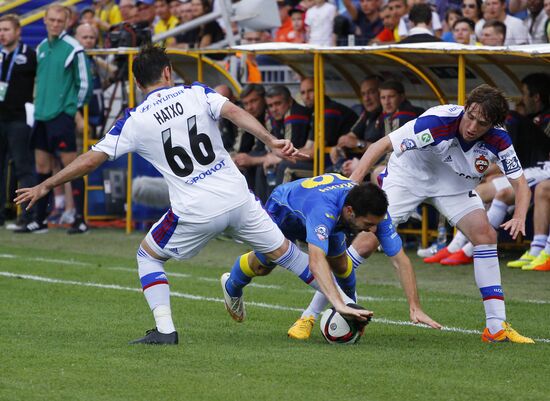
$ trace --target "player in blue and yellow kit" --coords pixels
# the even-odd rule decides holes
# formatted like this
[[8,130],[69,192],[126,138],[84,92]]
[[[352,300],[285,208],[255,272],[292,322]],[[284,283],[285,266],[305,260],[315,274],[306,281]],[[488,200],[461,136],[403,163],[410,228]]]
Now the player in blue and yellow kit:
[[[306,283],[311,284],[320,271],[332,271],[340,288],[350,300],[356,300],[355,287],[355,269],[357,265],[354,251],[346,251],[346,235],[359,233],[363,231],[374,233],[381,244],[384,251],[389,257],[397,259],[397,267],[401,268],[400,278],[406,291],[411,308],[415,309],[414,321],[420,321],[435,327],[441,327],[421,311],[416,291],[416,284],[410,263],[402,250],[401,240],[395,230],[387,213],[388,204],[384,191],[372,184],[357,185],[349,179],[338,174],[326,174],[321,176],[300,180],[278,186],[272,193],[265,206],[266,210],[288,239],[293,242],[298,240],[308,243],[309,259],[292,271]],[[237,298],[242,302],[242,288],[248,284],[254,276],[268,274],[275,265],[258,252],[251,252],[238,258],[230,274],[226,273],[221,277],[227,303],[228,297]],[[289,337],[303,339],[308,338],[316,316],[311,316],[304,316],[292,327],[300,326],[300,330],[289,330]]]

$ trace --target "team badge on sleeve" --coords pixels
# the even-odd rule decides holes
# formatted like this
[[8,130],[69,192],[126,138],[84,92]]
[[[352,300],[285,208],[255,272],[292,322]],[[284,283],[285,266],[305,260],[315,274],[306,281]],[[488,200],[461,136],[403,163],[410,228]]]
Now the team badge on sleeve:
[[518,156],[511,156],[513,157],[509,157],[501,159],[505,174],[508,175],[516,172],[520,170],[521,166],[517,157]]
[[328,230],[326,226],[324,225],[319,225],[315,228],[315,232],[319,240],[324,241],[328,239]]
[[476,169],[479,173],[484,173],[488,168],[490,163],[484,155],[479,155],[475,160],[474,164]]
[[417,146],[415,142],[411,139],[407,138],[405,138],[400,145],[400,148],[401,152],[405,152],[405,151],[417,148]]

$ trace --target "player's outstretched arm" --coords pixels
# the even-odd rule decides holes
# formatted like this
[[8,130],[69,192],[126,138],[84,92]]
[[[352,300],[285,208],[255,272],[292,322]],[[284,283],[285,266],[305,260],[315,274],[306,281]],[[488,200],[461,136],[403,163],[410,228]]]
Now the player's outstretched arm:
[[292,161],[304,159],[308,159],[308,156],[299,152],[289,140],[277,139],[266,130],[257,119],[243,109],[235,105],[229,101],[226,101],[222,107],[221,112],[221,116],[231,121],[239,127],[252,134],[270,148],[276,156]]
[[389,137],[385,136],[376,142],[370,145],[359,161],[359,165],[351,175],[350,179],[355,182],[362,182],[365,176],[371,168],[381,157],[387,153],[392,151],[393,149],[391,141]]
[[336,310],[338,312],[342,315],[361,321],[367,321],[369,317],[373,317],[373,312],[366,310],[360,310],[349,307],[344,303],[333,279],[330,267],[323,250],[315,245],[308,244],[308,247],[311,272],[315,278],[321,290]]
[[36,186],[31,188],[23,188],[16,190],[17,197],[13,200],[19,205],[23,203],[28,202],[27,210],[31,208],[38,200],[48,194],[50,190],[58,186],[74,179],[85,175],[94,170],[100,165],[108,159],[108,155],[104,153],[90,150],[86,153],[81,155],[63,169],[53,176]]
[[439,329],[443,326],[424,313],[421,307],[418,295],[415,275],[412,263],[401,247],[401,250],[395,255],[390,258],[397,271],[401,284],[407,298],[410,310],[410,318],[413,323],[423,323],[433,328]]
[[500,226],[509,232],[513,239],[516,239],[517,235],[520,233],[525,236],[525,218],[530,204],[531,192],[524,175],[522,174],[518,179],[509,179],[515,193],[515,210],[511,219]]

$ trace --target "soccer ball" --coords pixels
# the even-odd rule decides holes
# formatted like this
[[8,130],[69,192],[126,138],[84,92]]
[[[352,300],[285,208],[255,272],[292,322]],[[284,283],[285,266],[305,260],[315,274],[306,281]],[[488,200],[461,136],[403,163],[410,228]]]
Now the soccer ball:
[[[359,340],[363,334],[366,323],[362,323],[355,320],[349,320],[345,318],[333,308],[323,311],[320,321],[320,329],[323,336],[328,343],[333,344],[353,344],[359,341]],[[349,306],[359,309],[364,309],[357,304],[350,304]]]

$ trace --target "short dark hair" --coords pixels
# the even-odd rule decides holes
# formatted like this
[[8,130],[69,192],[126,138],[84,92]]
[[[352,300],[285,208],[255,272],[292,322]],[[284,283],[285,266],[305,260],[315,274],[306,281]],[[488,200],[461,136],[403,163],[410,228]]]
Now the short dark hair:
[[376,81],[379,86],[383,81],[384,83],[384,79],[381,75],[377,74],[372,74],[370,75],[365,76],[361,82],[361,85],[363,82],[372,81]]
[[136,80],[142,87],[147,87],[160,81],[162,72],[166,66],[171,68],[171,64],[164,47],[156,46],[152,44],[145,44],[140,50],[133,62],[133,66],[132,70]]
[[241,99],[250,95],[251,93],[256,92],[259,96],[263,98],[264,97],[266,92],[264,86],[260,84],[252,83],[247,85],[243,88],[243,89],[240,94]]
[[430,5],[423,3],[413,5],[409,12],[409,20],[415,25],[422,23],[429,25],[432,20],[432,11]]
[[271,98],[277,96],[283,96],[286,102],[291,100],[291,95],[290,91],[286,86],[282,85],[275,85],[270,88],[267,91],[265,95],[266,98]]
[[460,23],[465,23],[470,27],[473,32],[475,32],[475,24],[471,19],[464,17],[458,19],[453,23],[452,28],[454,30],[457,24],[458,25]]
[[368,182],[357,185],[349,191],[344,202],[344,206],[351,206],[357,217],[358,216],[366,216],[369,214],[376,216],[384,216],[387,212],[388,206],[388,202],[386,194],[381,188],[374,184]]
[[482,30],[483,29],[490,27],[494,28],[497,32],[502,34],[505,41],[506,37],[506,33],[507,29],[505,24],[503,22],[496,20],[490,20],[484,23]]
[[508,101],[504,93],[499,89],[493,87],[483,83],[471,91],[466,100],[465,105],[465,111],[474,103],[478,105],[483,116],[485,118],[494,126],[502,126],[509,111]]
[[543,109],[550,105],[550,74],[539,72],[541,73],[533,73],[526,76],[520,82],[526,86],[530,96],[539,95],[541,103],[542,103]]
[[393,90],[397,92],[399,94],[405,94],[405,90],[403,85],[401,82],[394,80],[386,80],[388,81],[383,81],[379,86],[379,90]]
[[445,20],[448,24],[450,16],[454,14],[458,16],[459,18],[463,17],[462,11],[459,9],[454,8],[450,8],[446,11],[445,16]]

